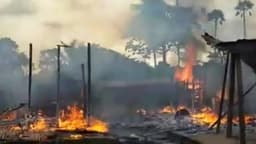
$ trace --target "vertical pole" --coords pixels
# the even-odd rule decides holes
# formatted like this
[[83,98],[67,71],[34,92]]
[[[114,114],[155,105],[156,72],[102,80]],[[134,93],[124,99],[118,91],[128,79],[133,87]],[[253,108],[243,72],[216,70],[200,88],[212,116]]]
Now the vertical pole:
[[32,79],[32,54],[33,50],[32,52],[33,47],[31,42],[29,45],[29,75],[28,90],[28,107],[31,112],[31,93]]
[[92,44],[88,43],[87,52],[87,67],[88,73],[87,71],[88,77],[87,75],[88,79],[88,83],[87,81],[88,84],[87,89],[88,87],[87,92],[87,120],[88,120],[87,124],[90,125],[90,121],[91,109],[91,45]]
[[229,52],[227,55],[225,67],[224,76],[222,86],[221,98],[220,103],[218,117],[216,132],[217,133],[221,132],[220,131],[220,127],[222,114],[224,99],[225,95],[226,84],[227,78],[228,68],[230,56]]
[[59,126],[58,123],[59,116],[60,106],[60,47],[62,46],[58,45],[57,46],[57,89],[56,104],[56,113],[57,127]]
[[87,101],[86,96],[86,91],[85,76],[85,65],[83,64],[81,64],[82,78],[82,108],[83,106],[85,117],[87,113],[86,104]]
[[229,97],[228,109],[227,124],[227,131],[226,135],[227,137],[231,137],[232,135],[232,127],[233,111],[234,98],[235,86],[235,60],[236,58],[234,54],[231,54],[231,58],[230,71],[230,80]]
[[238,55],[236,60],[237,74],[237,85],[238,99],[239,108],[238,110],[239,116],[239,120],[240,136],[240,144],[246,144],[245,126],[244,111],[244,104],[243,89],[242,72],[241,64],[240,55]]

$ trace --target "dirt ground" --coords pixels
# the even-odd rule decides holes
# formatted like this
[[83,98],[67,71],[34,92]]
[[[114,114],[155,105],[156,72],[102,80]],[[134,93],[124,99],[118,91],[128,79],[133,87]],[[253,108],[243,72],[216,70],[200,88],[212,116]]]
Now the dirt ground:
[[[203,144],[239,144],[239,139],[238,137],[228,138],[225,137],[225,134],[218,134],[220,135],[214,134],[207,134],[203,135],[200,135],[192,137],[191,138],[195,140],[199,141]],[[247,144],[256,144],[256,134],[248,134],[247,137]]]

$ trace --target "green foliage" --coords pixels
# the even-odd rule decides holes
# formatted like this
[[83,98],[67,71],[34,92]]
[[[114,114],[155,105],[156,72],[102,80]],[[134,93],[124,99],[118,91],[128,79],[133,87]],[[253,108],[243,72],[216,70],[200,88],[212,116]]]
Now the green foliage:
[[238,5],[235,7],[236,12],[236,16],[241,16],[242,18],[243,14],[243,11],[248,12],[251,17],[252,13],[252,10],[254,6],[254,4],[249,0],[245,0],[247,1],[239,1]]
[[208,14],[208,21],[212,21],[217,22],[220,24],[224,24],[223,23],[225,20],[224,14],[221,10],[217,9],[215,9],[209,13]]

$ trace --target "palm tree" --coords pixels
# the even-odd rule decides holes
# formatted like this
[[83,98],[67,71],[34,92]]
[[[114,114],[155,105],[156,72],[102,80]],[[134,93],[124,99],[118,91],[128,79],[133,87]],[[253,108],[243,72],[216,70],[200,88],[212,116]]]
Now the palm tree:
[[[218,27],[219,23],[221,26],[225,20],[224,14],[221,10],[217,9],[212,10],[209,14],[208,12],[208,21],[214,22],[214,37],[217,37]],[[216,48],[214,51],[214,53],[210,53],[209,57],[215,59],[221,57],[222,60],[222,56],[221,53],[218,53]]]
[[225,20],[225,19],[224,15],[222,11],[218,9],[215,9],[209,13],[208,14],[208,21],[213,21],[214,23],[214,36],[217,37],[218,24],[222,25]]
[[248,13],[250,17],[252,14],[252,9],[254,5],[250,0],[245,0],[243,1],[239,0],[238,4],[235,8],[236,12],[236,16],[239,16],[240,15],[243,20],[243,26],[244,40],[247,36],[246,27],[246,14]]

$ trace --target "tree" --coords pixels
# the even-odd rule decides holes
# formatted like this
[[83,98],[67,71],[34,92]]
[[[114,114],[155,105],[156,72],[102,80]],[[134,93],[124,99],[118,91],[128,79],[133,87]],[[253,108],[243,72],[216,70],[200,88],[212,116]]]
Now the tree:
[[236,16],[240,16],[243,20],[243,36],[245,40],[247,36],[246,25],[246,14],[248,13],[250,17],[252,15],[252,11],[254,4],[249,0],[245,0],[243,1],[239,0],[238,4],[235,8],[236,12]]
[[[146,60],[151,58],[150,56],[151,52],[149,48],[147,46],[143,41],[137,40],[133,38],[134,39],[129,40],[126,44],[125,50],[128,54],[128,58],[131,58],[135,60],[136,61],[141,61],[146,62]],[[156,58],[154,58],[154,64],[156,67]]]
[[[57,67],[57,48],[53,48],[55,49],[49,49],[41,51],[40,53],[39,66],[40,70],[45,71],[55,71]],[[62,52],[61,53],[60,57],[61,61],[61,65],[66,64],[67,64],[67,62],[66,58]]]
[[217,37],[218,24],[222,25],[225,20],[225,19],[224,15],[222,11],[217,9],[215,9],[209,13],[208,14],[208,21],[213,21],[214,23],[214,36]]
[[130,37],[144,41],[150,50],[151,53],[158,53],[162,55],[163,61],[165,63],[167,63],[167,53],[173,50],[173,45],[177,45],[178,62],[180,60],[180,49],[183,48],[176,44],[179,43],[186,43],[190,39],[194,37],[192,29],[200,26],[197,22],[197,16],[194,12],[192,8],[179,7],[178,0],[176,6],[172,6],[167,4],[162,0],[143,0],[141,4],[133,6],[137,13],[132,19],[127,33],[127,37],[131,38]]
[[[209,13],[208,14],[208,21],[213,22],[214,22],[214,37],[217,37],[218,27],[219,23],[221,26],[225,20],[224,14],[221,10],[217,9],[215,9]],[[216,59],[220,57],[220,58],[222,62],[223,57],[224,58],[222,54],[220,53],[222,52],[217,52],[217,49],[214,49],[214,53],[210,53],[209,57],[214,58],[212,59]]]
[[[169,19],[167,14],[168,6],[163,0],[143,0],[142,3],[143,4],[133,5],[133,8],[137,13],[133,18],[129,26],[128,32],[127,33],[127,37],[132,37],[130,38],[145,42],[145,45],[146,43],[148,51],[143,48],[146,55],[150,53],[154,55],[155,59],[156,57],[156,52],[160,50],[162,50],[163,61],[166,63],[166,51],[164,46],[169,34],[171,33],[169,26]],[[154,60],[155,62],[156,64],[156,60]],[[140,50],[135,50],[138,51]]]

